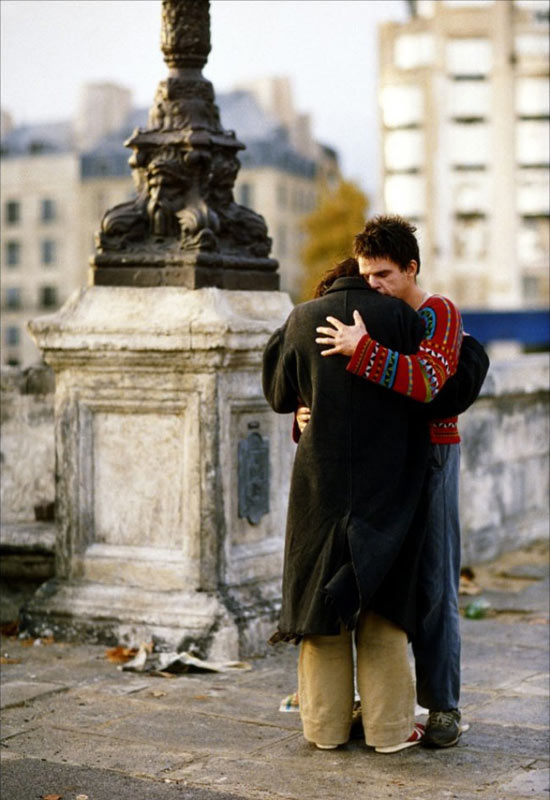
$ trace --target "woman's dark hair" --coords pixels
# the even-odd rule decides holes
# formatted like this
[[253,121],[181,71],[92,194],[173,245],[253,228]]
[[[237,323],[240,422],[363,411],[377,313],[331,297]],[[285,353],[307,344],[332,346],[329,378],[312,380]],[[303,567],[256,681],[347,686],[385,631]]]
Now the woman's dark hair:
[[359,268],[357,260],[353,257],[349,257],[338,263],[324,274],[314,291],[313,298],[317,298],[323,296],[332,285],[336,279],[343,277],[355,276],[359,275]]
[[418,266],[417,274],[420,270],[420,259],[418,243],[415,234],[417,228],[398,215],[380,215],[366,222],[365,227],[354,239],[354,254],[357,258],[361,256],[372,259],[387,259],[398,265],[404,271],[411,260],[415,260]]

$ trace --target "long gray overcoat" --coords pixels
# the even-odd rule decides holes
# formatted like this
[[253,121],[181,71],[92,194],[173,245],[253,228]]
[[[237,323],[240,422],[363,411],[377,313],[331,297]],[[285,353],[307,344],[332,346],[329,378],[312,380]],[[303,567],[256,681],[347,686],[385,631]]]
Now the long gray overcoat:
[[297,641],[305,634],[337,635],[342,623],[352,630],[360,611],[370,607],[413,634],[415,627],[416,568],[424,531],[423,488],[428,450],[428,429],[419,404],[345,371],[345,356],[321,357],[322,347],[315,343],[317,325],[324,325],[329,314],[351,325],[355,308],[361,313],[370,334],[384,345],[405,353],[415,352],[425,330],[421,318],[404,302],[372,292],[362,277],[338,278],[324,297],[296,306],[283,327],[274,332],[265,349],[263,363],[263,387],[266,398],[276,413],[293,413],[299,397],[311,410],[311,420],[299,440],[292,474],[286,532],[282,605],[278,631],[271,640]]

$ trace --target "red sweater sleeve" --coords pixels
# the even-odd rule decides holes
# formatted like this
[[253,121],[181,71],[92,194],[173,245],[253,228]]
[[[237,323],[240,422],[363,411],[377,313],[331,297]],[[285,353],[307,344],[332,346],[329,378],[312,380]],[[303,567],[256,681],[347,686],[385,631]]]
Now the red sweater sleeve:
[[456,372],[463,333],[460,311],[446,298],[438,295],[431,295],[418,311],[426,326],[425,337],[420,343],[418,351],[412,355],[405,355],[383,346],[367,334],[360,340],[352,357],[347,366],[347,370],[366,379],[421,402],[428,403],[435,398],[447,379]]

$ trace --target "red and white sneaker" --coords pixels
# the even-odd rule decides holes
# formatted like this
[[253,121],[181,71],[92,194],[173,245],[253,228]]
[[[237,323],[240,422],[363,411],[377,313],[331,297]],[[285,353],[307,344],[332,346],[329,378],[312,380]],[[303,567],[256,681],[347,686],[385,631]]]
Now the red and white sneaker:
[[424,734],[425,726],[419,723],[415,723],[413,731],[407,740],[396,745],[375,747],[375,752],[380,753],[394,753],[419,744],[421,741]]

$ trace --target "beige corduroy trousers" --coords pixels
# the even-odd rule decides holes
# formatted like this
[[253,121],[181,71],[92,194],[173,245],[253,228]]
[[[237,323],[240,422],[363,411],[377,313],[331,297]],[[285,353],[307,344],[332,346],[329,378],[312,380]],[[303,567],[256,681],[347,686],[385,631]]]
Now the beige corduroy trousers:
[[344,630],[337,636],[305,636],[301,644],[298,666],[299,703],[304,735],[308,741],[326,745],[345,744],[349,739],[354,699],[354,665],[352,637],[356,634],[357,686],[360,697],[366,744],[372,746],[390,746],[406,740],[413,731],[415,703],[414,683],[408,659],[406,634],[401,628],[373,612],[367,611],[361,615],[355,632]]

